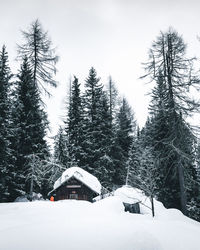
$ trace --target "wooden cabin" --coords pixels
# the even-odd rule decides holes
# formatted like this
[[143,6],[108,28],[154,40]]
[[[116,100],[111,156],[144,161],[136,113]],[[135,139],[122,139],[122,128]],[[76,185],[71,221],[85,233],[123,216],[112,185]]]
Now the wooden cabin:
[[97,179],[97,178],[92,175],[84,170],[80,168],[76,167],[72,167],[72,168],[67,169],[57,181],[56,181],[54,185],[54,189],[49,193],[50,196],[54,196],[55,201],[67,199],[84,200],[92,202],[94,197],[98,196],[100,194],[101,190],[101,185]]

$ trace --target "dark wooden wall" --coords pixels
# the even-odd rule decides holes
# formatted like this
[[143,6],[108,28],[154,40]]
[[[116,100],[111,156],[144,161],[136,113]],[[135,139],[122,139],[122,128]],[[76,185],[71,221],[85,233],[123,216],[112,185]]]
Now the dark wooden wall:
[[69,199],[86,200],[92,202],[92,200],[95,196],[99,195],[89,188],[84,184],[75,178],[73,177],[66,182],[56,190],[55,190],[53,194],[56,201],[59,200]]

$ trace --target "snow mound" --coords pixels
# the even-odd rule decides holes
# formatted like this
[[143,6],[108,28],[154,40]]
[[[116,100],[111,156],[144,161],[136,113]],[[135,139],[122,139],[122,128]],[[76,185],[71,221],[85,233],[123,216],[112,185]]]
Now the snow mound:
[[0,203],[0,250],[42,250],[46,249],[51,250],[95,250],[178,250],[199,250],[200,242],[200,223],[193,224],[188,222],[188,218],[175,209],[166,210],[159,216],[153,219],[150,215],[133,214],[122,212],[122,202],[120,198],[116,196],[106,198],[93,204],[86,201],[70,200],[66,200],[54,202],[46,201],[11,203]]
[[185,219],[185,217],[181,211],[177,209],[169,208],[171,209],[166,209],[166,210],[159,214],[159,217],[160,219],[170,221],[168,220],[179,221],[184,221]]
[[91,174],[84,170],[78,167],[73,167],[66,169],[63,173],[61,177],[55,182],[54,186],[54,190],[61,186],[61,185],[72,177],[76,177],[75,178],[83,183],[90,188],[95,192],[99,194],[101,193],[101,185],[97,178]]
[[187,222],[194,225],[199,226],[200,226],[199,222],[196,221],[184,215],[180,210],[172,208],[168,209],[166,209],[161,212],[161,213],[156,216],[159,219],[163,221],[167,221],[180,222]]
[[[142,190],[128,186],[124,186],[122,187],[117,189],[114,193],[115,196],[119,197],[122,201],[122,202],[132,204],[139,202],[140,204],[140,210],[142,214],[151,214],[151,204],[150,199],[146,196]],[[155,213],[160,213],[164,210],[166,210],[166,209],[161,202],[160,202],[155,199],[154,200]]]
[[122,202],[120,198],[118,197],[110,196],[112,197],[108,197],[94,203],[92,205],[95,210],[100,212],[117,213],[123,213],[124,211],[124,207]]
[[119,197],[121,198],[123,202],[132,204],[133,203],[144,201],[146,198],[146,196],[144,196],[143,192],[140,190],[139,189],[127,186],[123,186],[123,187],[117,189],[114,193],[114,195]]

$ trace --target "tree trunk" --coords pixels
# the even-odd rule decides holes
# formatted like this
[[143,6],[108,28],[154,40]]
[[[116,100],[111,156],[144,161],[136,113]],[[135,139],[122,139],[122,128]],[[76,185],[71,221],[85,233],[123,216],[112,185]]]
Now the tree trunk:
[[181,210],[185,216],[186,214],[187,216],[187,207],[186,209],[187,200],[185,188],[184,178],[184,174],[182,165],[181,160],[178,164],[178,172],[179,180],[180,194]]
[[110,125],[112,128],[112,81],[110,77],[109,82],[109,97],[110,101],[109,99],[110,105]]
[[127,187],[128,183],[129,176],[130,170],[130,164],[128,164],[128,166],[126,178],[125,184]]
[[[178,128],[177,123],[177,113],[175,112],[175,108],[174,95],[172,83],[172,75],[174,64],[173,66],[172,54],[172,50],[171,37],[168,37],[168,45],[167,64],[167,75],[169,91],[170,102],[169,104],[172,111],[172,121],[174,121],[173,127],[172,128],[174,129],[177,139],[178,137],[177,132]],[[187,201],[186,200],[186,196],[184,180],[184,175],[181,160],[178,163],[178,175],[180,192],[180,196],[181,210],[185,215],[187,214],[186,205]]]
[[34,168],[32,165],[32,175],[31,179],[30,192],[30,198],[31,202],[33,199],[33,176],[34,172],[33,174],[34,170]]
[[34,63],[33,78],[34,83],[35,87],[37,83],[36,82],[36,77],[37,69],[37,65],[38,61],[37,60],[37,47],[36,34],[36,30],[34,30]]
[[156,216],[155,215],[154,201],[154,199],[152,195],[150,198],[151,202],[152,212],[152,217]]

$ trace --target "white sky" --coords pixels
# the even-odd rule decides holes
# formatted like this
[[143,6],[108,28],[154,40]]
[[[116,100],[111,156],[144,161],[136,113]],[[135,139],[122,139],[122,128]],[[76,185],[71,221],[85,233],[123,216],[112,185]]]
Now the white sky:
[[200,57],[200,44],[195,37],[200,33],[200,1],[196,0],[103,0],[0,0],[0,46],[6,44],[9,55],[10,65],[15,74],[18,67],[17,62],[14,60],[16,56],[16,43],[20,43],[22,36],[19,30],[27,30],[31,22],[38,18],[43,26],[44,30],[48,30],[53,43],[57,48],[57,52],[60,57],[60,61],[57,65],[58,70],[57,79],[60,83],[58,88],[52,91],[53,97],[47,101],[48,112],[51,123],[52,133],[55,134],[57,129],[57,125],[62,123],[60,118],[63,113],[63,99],[67,94],[67,83],[70,75],[76,75],[83,84],[88,75],[89,69],[93,66],[101,78],[103,83],[106,83],[109,75],[111,75],[121,93],[125,95],[133,108],[138,123],[142,126],[146,119],[148,102],[149,98],[146,95],[149,87],[142,81],[137,79],[143,74],[141,63],[146,61],[147,57],[147,52],[160,30],[165,31],[169,26],[173,26],[183,37],[188,46],[188,51],[191,56],[195,55]]

